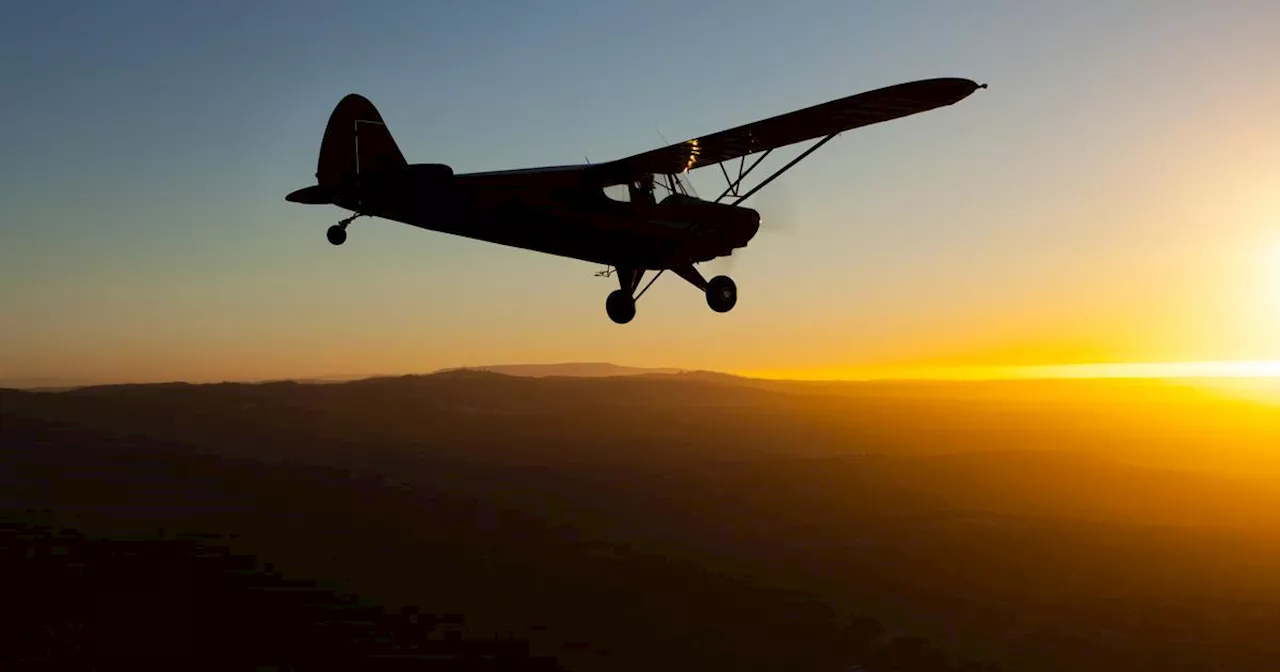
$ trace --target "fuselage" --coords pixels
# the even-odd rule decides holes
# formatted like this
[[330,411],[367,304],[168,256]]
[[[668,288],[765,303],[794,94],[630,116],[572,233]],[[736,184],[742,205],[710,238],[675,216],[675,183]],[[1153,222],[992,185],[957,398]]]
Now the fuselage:
[[416,164],[401,169],[361,175],[358,183],[334,187],[312,187],[289,194],[290,201],[309,203],[331,203],[360,214],[379,217],[430,230],[617,267],[658,270],[682,263],[697,263],[730,254],[736,248],[744,247],[759,230],[759,213],[749,208],[715,203],[675,193],[655,203],[651,192],[630,192],[638,197],[628,202],[609,197],[603,185],[590,182],[587,166],[567,166],[453,175],[444,165]]

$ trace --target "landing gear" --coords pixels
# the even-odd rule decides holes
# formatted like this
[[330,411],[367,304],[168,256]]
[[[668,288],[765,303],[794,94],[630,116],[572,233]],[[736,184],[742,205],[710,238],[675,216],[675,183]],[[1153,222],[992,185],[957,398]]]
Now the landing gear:
[[707,304],[714,312],[723,313],[730,311],[736,305],[737,295],[736,285],[730,277],[721,275],[713,278],[708,282],[705,291]]
[[326,236],[331,244],[336,246],[341,245],[347,240],[346,227],[357,218],[364,215],[358,213],[340,221],[327,229]]
[[619,288],[608,295],[606,302],[606,311],[611,320],[618,324],[626,324],[634,318],[636,313],[636,304],[630,293]]
[[636,302],[648,287],[647,286],[637,294],[642,279],[645,273],[644,269],[624,268],[615,269],[606,275],[617,275],[619,285],[618,289],[609,294],[606,301],[606,311],[611,320],[618,324],[625,324],[631,321],[636,316]]
[[737,289],[733,280],[726,276],[716,276],[709,281],[705,280],[699,271],[692,264],[673,267],[673,271],[692,285],[704,292],[708,306],[714,311],[720,313],[728,312],[736,305],[737,297]]
[[611,293],[606,300],[606,311],[611,320],[619,324],[629,323],[636,316],[636,302],[665,270],[670,270],[704,292],[708,306],[714,311],[720,313],[729,312],[737,303],[737,289],[733,280],[726,276],[717,276],[708,281],[690,264],[681,264],[661,271],[640,290],[640,284],[645,272],[639,269],[621,268],[610,270],[598,275],[617,275],[620,288]]

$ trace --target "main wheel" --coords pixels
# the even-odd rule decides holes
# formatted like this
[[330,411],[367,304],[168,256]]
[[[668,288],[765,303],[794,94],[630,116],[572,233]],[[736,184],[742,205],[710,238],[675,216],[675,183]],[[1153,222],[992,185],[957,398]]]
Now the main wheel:
[[345,228],[339,225],[333,225],[327,229],[327,238],[330,243],[335,246],[343,244],[345,241],[347,236]]
[[706,293],[706,300],[709,307],[714,311],[721,313],[728,312],[736,305],[737,295],[736,285],[729,277],[721,275],[713,278],[708,282]]
[[606,310],[611,320],[619,324],[625,324],[631,321],[634,317],[636,312],[635,301],[629,293],[619,289],[608,295],[606,302]]

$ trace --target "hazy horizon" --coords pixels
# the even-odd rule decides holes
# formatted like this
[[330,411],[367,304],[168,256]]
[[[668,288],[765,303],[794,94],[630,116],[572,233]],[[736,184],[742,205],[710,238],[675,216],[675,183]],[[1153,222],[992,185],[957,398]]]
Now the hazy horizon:
[[[535,377],[546,375],[575,377],[580,376],[633,375],[657,373],[711,373],[763,380],[809,382],[954,382],[1060,380],[1153,380],[1203,382],[1221,381],[1235,388],[1250,387],[1256,390],[1280,392],[1280,361],[1124,363],[1096,363],[1052,366],[989,367],[939,367],[912,369],[866,370],[823,375],[810,372],[746,371],[639,366],[607,362],[582,362],[559,361],[460,365],[424,371],[338,372],[272,377],[216,378],[92,379],[70,377],[56,378],[0,378],[0,387],[20,389],[128,384],[182,383],[203,384],[227,382],[240,383],[287,381],[312,381],[335,382],[384,377],[427,375],[464,370],[490,370],[511,375]],[[545,369],[550,373],[535,373]]]

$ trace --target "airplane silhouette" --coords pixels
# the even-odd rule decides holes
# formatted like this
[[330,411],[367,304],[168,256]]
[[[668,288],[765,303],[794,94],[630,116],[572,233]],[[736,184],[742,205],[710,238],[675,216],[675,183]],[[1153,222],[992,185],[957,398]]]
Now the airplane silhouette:
[[[315,185],[292,192],[285,199],[294,203],[335,205],[355,213],[327,229],[329,243],[344,244],[347,226],[358,217],[379,217],[422,228],[605,265],[604,275],[616,275],[620,286],[607,297],[606,312],[613,321],[622,325],[634,319],[637,299],[668,269],[704,292],[709,307],[716,312],[729,312],[737,302],[737,285],[725,275],[706,280],[694,266],[745,247],[760,229],[760,213],[740,204],[841,132],[953,104],[987,85],[960,78],[937,78],[904,83],[869,91],[610,162],[459,174],[443,163],[408,164],[373,103],[356,93],[344,97],[332,112],[321,144]],[[692,196],[680,175],[712,164],[719,165],[728,186],[713,202]],[[816,143],[749,190],[743,191],[743,180],[775,149],[814,139]],[[629,200],[614,199],[605,190],[625,184]],[[647,271],[658,272],[642,290],[639,286]],[[724,166],[737,159],[736,178]],[[658,201],[656,187],[662,187],[667,195]]]

